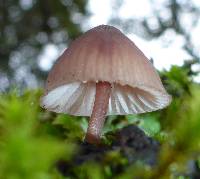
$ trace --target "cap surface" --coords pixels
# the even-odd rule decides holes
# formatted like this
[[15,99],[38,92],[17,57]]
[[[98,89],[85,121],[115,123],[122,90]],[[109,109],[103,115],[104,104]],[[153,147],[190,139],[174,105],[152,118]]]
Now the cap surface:
[[90,116],[92,111],[96,88],[96,82],[101,81],[106,81],[112,83],[112,89],[111,96],[109,100],[109,105],[108,114],[116,114],[120,115],[138,113],[142,113],[159,109],[166,106],[170,103],[171,98],[165,90],[157,73],[151,63],[132,41],[126,37],[123,33],[114,27],[105,25],[101,25],[90,30],[75,40],[69,47],[60,57],[49,74],[46,85],[45,94],[40,103],[43,107],[55,112],[68,113],[73,115]]

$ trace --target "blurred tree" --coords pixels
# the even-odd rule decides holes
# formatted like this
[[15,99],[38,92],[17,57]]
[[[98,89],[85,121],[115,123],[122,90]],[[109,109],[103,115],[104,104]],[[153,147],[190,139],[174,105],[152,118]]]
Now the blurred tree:
[[[88,14],[86,8],[87,0],[47,0],[0,0],[0,71],[0,82],[5,82],[6,81],[11,85],[15,82],[19,82],[26,85],[37,76],[38,78],[42,78],[47,74],[38,66],[38,58],[45,46],[50,43],[57,45],[68,44],[70,40],[75,38],[79,34],[81,33],[80,24],[84,17]],[[3,89],[2,85],[0,89]],[[20,74],[24,73],[24,75]]]
[[200,7],[196,4],[195,4],[193,0],[184,1],[174,0],[165,0],[161,2],[157,0],[150,0],[151,4],[152,11],[151,15],[147,15],[142,18],[135,18],[133,17],[124,19],[119,16],[119,12],[123,4],[123,0],[120,0],[121,4],[117,0],[113,0],[117,2],[113,7],[115,11],[110,19],[110,23],[121,27],[124,31],[128,33],[132,32],[144,38],[153,39],[161,37],[165,34],[167,30],[173,30],[177,35],[181,35],[184,39],[184,43],[183,48],[188,54],[192,56],[192,58],[199,62],[200,56],[196,45],[193,41],[193,37],[191,32],[196,28],[199,22],[200,12]]

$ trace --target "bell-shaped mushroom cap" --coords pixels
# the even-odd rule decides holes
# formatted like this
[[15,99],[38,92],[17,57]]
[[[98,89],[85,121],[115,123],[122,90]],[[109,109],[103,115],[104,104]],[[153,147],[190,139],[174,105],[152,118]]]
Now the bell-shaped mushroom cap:
[[105,25],[100,25],[88,31],[71,43],[68,49],[65,50],[49,74],[47,81],[45,94],[41,100],[41,105],[48,110],[60,113],[67,113],[72,115],[89,116],[91,115],[95,98],[96,84],[99,81],[105,81],[111,83],[112,87],[109,102],[109,107],[107,115],[121,115],[143,113],[157,110],[163,108],[169,104],[171,100],[170,94],[168,95],[163,86],[159,77],[151,63],[132,41],[128,38],[119,30],[114,27]]

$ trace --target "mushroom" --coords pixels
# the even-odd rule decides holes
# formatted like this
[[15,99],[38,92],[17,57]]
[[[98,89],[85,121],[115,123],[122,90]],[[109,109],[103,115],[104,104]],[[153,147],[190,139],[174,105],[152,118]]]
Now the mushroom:
[[154,111],[165,107],[171,102],[171,96],[167,94],[156,71],[151,63],[134,43],[119,30],[112,26],[104,25],[100,25],[88,31],[72,42],[70,45],[59,58],[57,62],[53,67],[48,76],[44,95],[41,99],[41,106],[45,109],[59,113],[65,113],[77,116],[90,116],[89,123],[85,140],[90,143],[98,144],[100,142],[101,132],[107,115],[119,115],[136,114]]

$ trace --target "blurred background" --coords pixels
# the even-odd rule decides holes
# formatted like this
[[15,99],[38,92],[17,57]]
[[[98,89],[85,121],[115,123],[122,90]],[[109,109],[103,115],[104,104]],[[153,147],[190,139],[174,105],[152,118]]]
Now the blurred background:
[[[135,178],[148,179],[200,179],[200,116],[199,112],[200,102],[200,37],[200,0],[195,0],[60,0],[0,0],[0,179],[90,179],[131,179]],[[86,31],[100,24],[112,25],[118,28],[134,41],[139,48],[143,51],[156,68],[166,89],[173,99],[171,104],[165,109],[145,114],[121,116],[109,116],[105,123],[102,140],[102,146],[91,146],[83,143],[88,123],[88,119],[84,117],[76,117],[65,114],[56,114],[42,109],[39,105],[40,98],[45,80],[49,71],[56,60],[68,46],[70,42]]]
[[[60,0],[54,1],[50,0],[0,0],[0,90],[5,91],[11,87],[24,88],[34,88],[43,85],[43,81],[47,76],[48,72],[57,58],[70,43],[74,39],[82,33],[97,25],[104,24],[113,25],[121,30],[139,46],[149,59],[153,60],[155,66],[158,70],[169,69],[171,65],[183,65],[184,61],[188,61],[192,63],[191,70],[195,72],[199,71],[199,56],[200,44],[199,37],[200,24],[199,20],[200,12],[200,2],[196,0],[141,0],[137,2],[130,0],[103,0],[99,1],[93,0]],[[198,82],[200,79],[197,75],[194,79]]]

